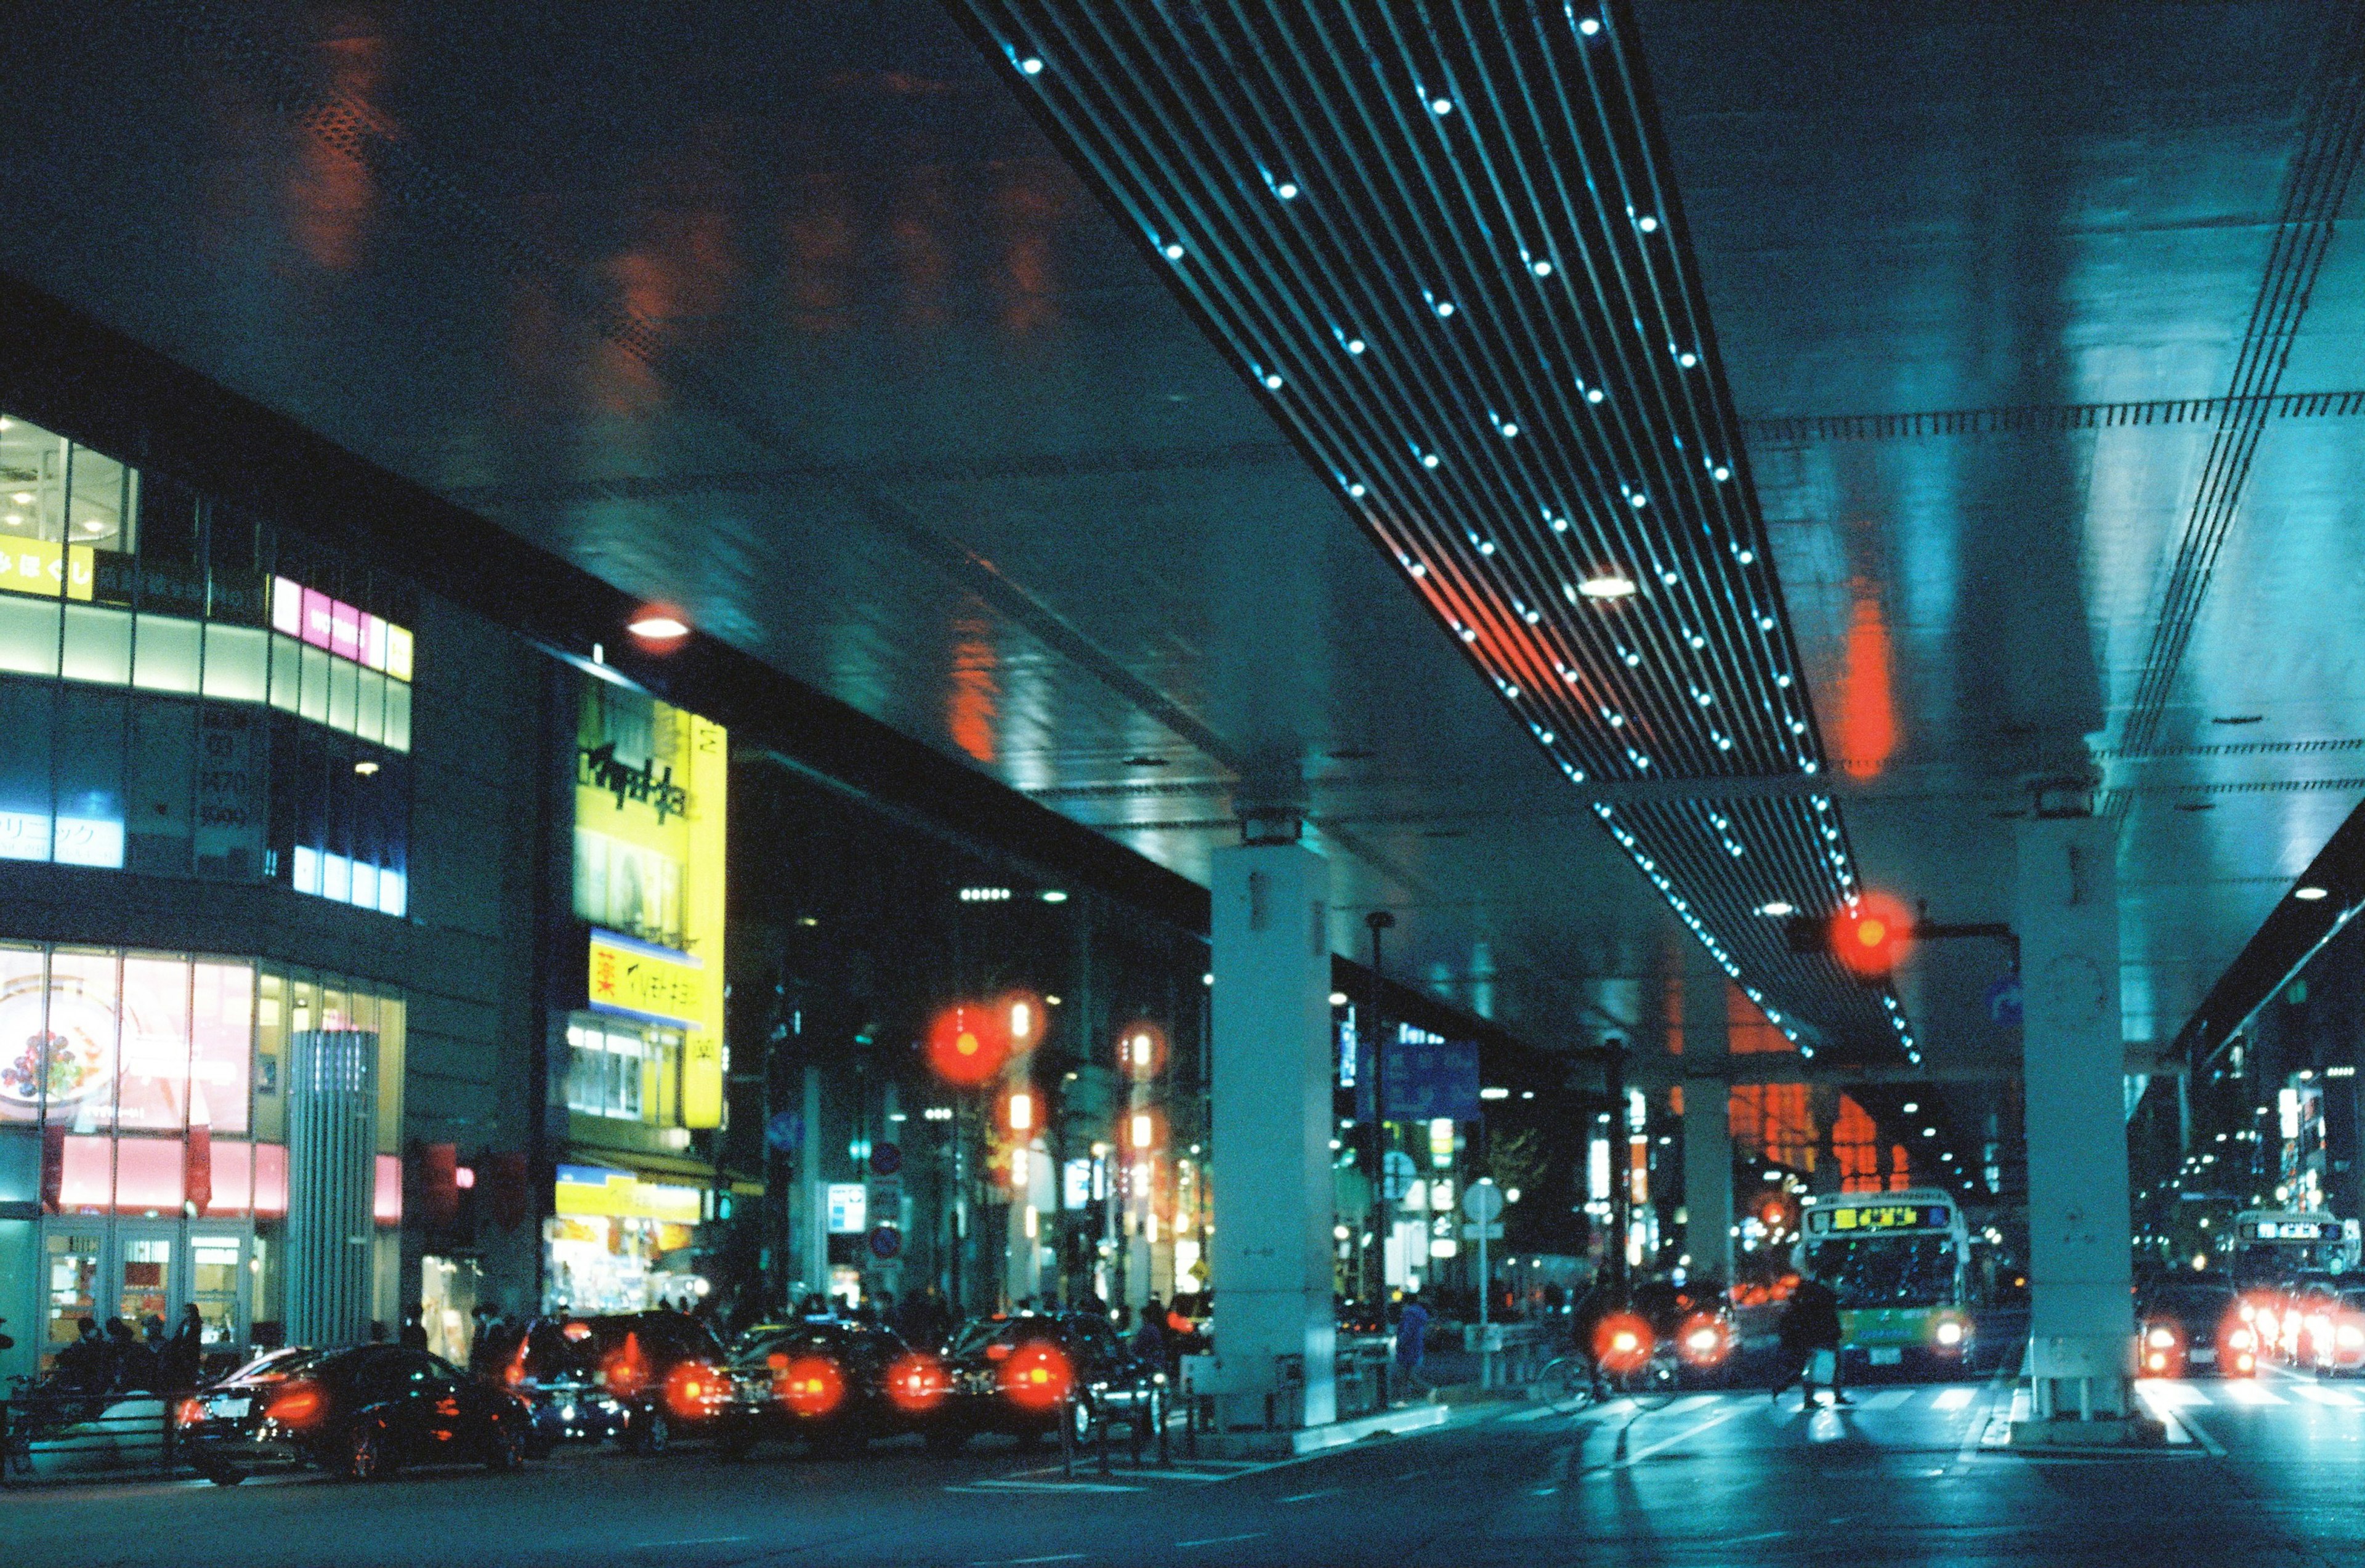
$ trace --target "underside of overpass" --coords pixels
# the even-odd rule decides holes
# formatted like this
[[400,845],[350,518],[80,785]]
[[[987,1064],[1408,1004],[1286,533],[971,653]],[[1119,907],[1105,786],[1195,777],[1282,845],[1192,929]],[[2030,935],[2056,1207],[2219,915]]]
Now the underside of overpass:
[[[1768,1066],[1732,1078],[1791,1091],[1826,1161],[1841,1092],[1888,1169],[2000,1214],[2024,1201],[2016,846],[2050,819],[2103,823],[2113,847],[2119,1031],[2130,1080],[2173,1080],[2212,1058],[2365,896],[2365,852],[2341,832],[2365,794],[2359,620],[2364,273],[2344,213],[2365,122],[2365,29],[2333,0],[1933,9],[1638,0],[1595,8],[1105,6],[1072,0],[631,7],[141,4],[25,8],[0,59],[11,128],[0,162],[0,262],[21,327],[6,383],[63,409],[105,398],[112,359],[62,373],[28,344],[121,341],[443,508],[419,571],[549,644],[718,708],[777,681],[844,705],[897,742],[1098,834],[1096,875],[1188,904],[1249,820],[1295,822],[1328,865],[1331,950],[1362,958],[1371,913],[1390,913],[1390,975],[1573,1064],[1616,1039],[1653,1090],[1684,1079],[1687,989]],[[1878,890],[1933,928],[1893,975],[1866,981],[1792,934]],[[286,498],[304,476],[237,448],[225,418],[214,474]],[[678,652],[633,649],[622,622],[656,605],[696,629]],[[412,547],[401,527],[357,513],[332,524],[383,556]]]

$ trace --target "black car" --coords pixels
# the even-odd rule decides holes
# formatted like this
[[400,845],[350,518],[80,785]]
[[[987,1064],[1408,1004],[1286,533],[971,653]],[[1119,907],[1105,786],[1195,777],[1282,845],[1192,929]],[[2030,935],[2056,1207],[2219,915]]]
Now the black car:
[[235,1484],[258,1465],[311,1465],[357,1480],[379,1479],[409,1463],[482,1462],[496,1471],[516,1470],[528,1453],[531,1415],[523,1401],[422,1350],[379,1344],[332,1350],[290,1349],[265,1355],[174,1407],[178,1438],[197,1471],[219,1484]]
[[1731,1380],[1731,1361],[1740,1339],[1728,1293],[1721,1282],[1711,1278],[1694,1278],[1682,1284],[1664,1280],[1645,1281],[1633,1287],[1631,1309],[1645,1320],[1656,1340],[1675,1347],[1680,1369],[1679,1378],[1687,1386],[1720,1385]]
[[489,1375],[534,1408],[537,1450],[564,1439],[616,1438],[636,1452],[662,1452],[680,1432],[709,1428],[728,1394],[725,1372],[728,1358],[712,1331],[698,1318],[665,1310],[626,1314],[542,1317],[499,1333],[480,1362]]
[[2242,1304],[2232,1285],[2221,1280],[2166,1282],[2146,1289],[2135,1305],[2140,1336],[2139,1368],[2143,1375],[2173,1378],[2205,1372],[2241,1376],[2255,1372],[2261,1338],[2242,1315]]
[[744,1336],[729,1369],[727,1399],[716,1417],[715,1439],[721,1451],[735,1458],[767,1437],[803,1438],[816,1452],[844,1457],[857,1452],[877,1438],[925,1428],[948,1392],[941,1361],[932,1354],[915,1353],[897,1333],[884,1326],[817,1318]]
[[1004,1432],[1030,1444],[1057,1430],[1064,1408],[1080,1441],[1104,1414],[1130,1419],[1138,1411],[1153,1432],[1164,1417],[1167,1393],[1164,1371],[1134,1355],[1105,1318],[1096,1315],[1063,1312],[995,1316],[972,1320],[957,1334],[947,1351],[945,1372],[950,1393],[926,1429],[929,1445],[941,1450],[955,1450],[978,1431]]

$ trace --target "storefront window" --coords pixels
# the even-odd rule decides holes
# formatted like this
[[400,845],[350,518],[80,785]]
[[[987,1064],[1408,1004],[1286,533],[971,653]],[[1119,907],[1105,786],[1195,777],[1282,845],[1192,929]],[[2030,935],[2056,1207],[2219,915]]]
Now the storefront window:
[[590,1014],[577,1014],[568,1023],[569,1063],[567,1088],[569,1109],[585,1114],[663,1125],[670,1121],[675,1098],[671,1081],[679,1070],[679,1034],[652,1027],[636,1027]]
[[369,987],[259,969],[252,961],[194,955],[0,943],[0,1197],[36,1204],[41,1217],[30,1226],[39,1264],[0,1271],[0,1317],[45,1325],[37,1354],[45,1359],[71,1338],[79,1316],[173,1318],[185,1301],[200,1306],[211,1342],[234,1350],[258,1317],[256,1289],[274,1252],[268,1242],[287,1212],[290,1177],[281,1076],[288,1024],[372,1031],[378,1036],[381,1068],[375,1206],[381,1316],[392,1310],[401,1211],[400,1163],[405,1004]]

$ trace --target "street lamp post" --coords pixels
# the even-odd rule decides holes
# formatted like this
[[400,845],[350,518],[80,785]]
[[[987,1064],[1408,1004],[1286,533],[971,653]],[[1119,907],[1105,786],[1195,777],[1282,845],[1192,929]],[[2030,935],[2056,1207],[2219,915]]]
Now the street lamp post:
[[1392,913],[1375,909],[1365,917],[1372,942],[1372,979],[1369,1025],[1373,1118],[1371,1132],[1371,1245],[1364,1249],[1369,1260],[1370,1300],[1377,1304],[1385,1297],[1384,1252],[1389,1215],[1386,1185],[1385,1102],[1382,1063],[1384,1050],[1382,1012],[1384,994],[1383,934],[1396,924]]

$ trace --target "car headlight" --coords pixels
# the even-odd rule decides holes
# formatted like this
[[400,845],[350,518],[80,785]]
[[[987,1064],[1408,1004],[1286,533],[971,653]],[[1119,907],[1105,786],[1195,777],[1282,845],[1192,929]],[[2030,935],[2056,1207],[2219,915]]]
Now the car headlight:
[[1963,1341],[1965,1335],[1964,1327],[1960,1322],[1949,1319],[1939,1322],[1934,1332],[1935,1340],[1942,1347],[1952,1348],[1957,1346]]
[[2172,1349],[2175,1343],[2175,1334],[2166,1327],[2154,1327],[2147,1331],[2146,1339],[2148,1345],[2158,1350]]
[[2233,1330],[2228,1337],[2228,1344],[2233,1350],[2246,1351],[2251,1350],[2256,1342],[2256,1338],[2252,1330],[2247,1327]]
[[2354,1349],[2365,1347],[2365,1326],[2350,1323],[2339,1325],[2337,1335],[2338,1344],[2345,1349]]

